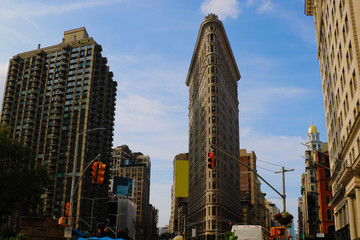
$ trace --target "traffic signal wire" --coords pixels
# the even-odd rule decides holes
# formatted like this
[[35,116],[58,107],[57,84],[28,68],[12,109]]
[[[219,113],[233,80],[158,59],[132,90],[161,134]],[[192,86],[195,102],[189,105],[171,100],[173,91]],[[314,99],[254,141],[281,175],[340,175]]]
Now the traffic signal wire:
[[[255,160],[266,163],[272,165],[279,167],[283,167],[283,166],[269,162],[263,160],[257,159]],[[285,167],[286,169],[290,169],[291,168]]]
[[285,197],[286,196],[282,194],[278,191],[270,184],[263,178],[253,169],[251,168],[247,165],[241,162],[240,159],[238,159],[234,157],[226,152],[217,147],[213,146],[215,145],[210,145],[210,148],[215,149],[227,156],[236,161],[247,168],[255,174],[262,180],[272,189],[279,195],[284,199]]

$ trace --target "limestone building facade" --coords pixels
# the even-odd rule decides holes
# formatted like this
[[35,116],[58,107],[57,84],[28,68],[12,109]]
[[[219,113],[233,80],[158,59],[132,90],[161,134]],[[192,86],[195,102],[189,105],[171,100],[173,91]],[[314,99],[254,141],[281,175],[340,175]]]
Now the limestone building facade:
[[360,238],[360,156],[360,88],[359,74],[360,66],[360,0],[305,0],[305,14],[314,16],[316,34],[322,86],[330,156],[331,174],[331,181],[333,196],[331,204],[334,208],[336,235],[338,239],[355,239]]
[[209,14],[202,23],[199,32],[185,84],[189,87],[189,187],[187,237],[191,237],[192,229],[196,230],[196,239],[213,239],[229,230],[229,221],[240,222],[240,164],[227,156],[215,150],[215,169],[208,169],[208,154],[211,150],[210,145],[213,145],[239,159],[239,130],[237,82],[240,78],[240,74],[223,25],[215,14]]

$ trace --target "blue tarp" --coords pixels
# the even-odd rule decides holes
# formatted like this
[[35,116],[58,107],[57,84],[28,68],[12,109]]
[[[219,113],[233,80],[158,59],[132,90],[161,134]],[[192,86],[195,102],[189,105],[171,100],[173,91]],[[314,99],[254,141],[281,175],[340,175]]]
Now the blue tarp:
[[[78,240],[90,240],[88,239],[95,240],[115,240],[113,238],[107,237],[100,238],[94,237],[90,238],[85,238],[87,239],[83,238],[79,238]],[[116,239],[119,240],[123,240],[125,239],[119,238]]]
[[88,234],[86,234],[76,229],[72,229],[73,232],[78,235],[82,237],[88,237]]

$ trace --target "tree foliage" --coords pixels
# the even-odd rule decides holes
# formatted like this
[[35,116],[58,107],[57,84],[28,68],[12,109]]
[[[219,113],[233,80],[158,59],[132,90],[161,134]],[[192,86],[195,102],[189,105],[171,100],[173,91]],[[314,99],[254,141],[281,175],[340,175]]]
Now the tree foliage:
[[166,240],[173,239],[175,237],[175,233],[171,233],[165,232],[166,233],[162,233],[159,237],[160,240]]
[[235,232],[232,232],[230,231],[226,233],[225,240],[237,240],[238,238],[235,234]]
[[22,143],[11,140],[11,128],[2,123],[0,126],[0,205],[0,221],[3,216],[12,216],[16,211],[20,217],[22,212],[26,212],[30,209],[34,209],[39,203],[41,194],[45,191],[46,186],[51,183],[49,175],[45,166],[36,164],[32,155],[31,150]]

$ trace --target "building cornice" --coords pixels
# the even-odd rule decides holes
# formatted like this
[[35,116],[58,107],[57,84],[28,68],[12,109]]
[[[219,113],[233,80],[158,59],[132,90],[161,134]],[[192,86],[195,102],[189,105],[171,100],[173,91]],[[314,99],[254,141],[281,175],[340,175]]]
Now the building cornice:
[[205,17],[205,19],[202,23],[200,28],[195,47],[191,61],[186,80],[186,85],[189,86],[190,78],[190,73],[192,72],[198,51],[201,47],[199,46],[204,35],[203,32],[205,31],[206,27],[209,23],[215,23],[219,25],[222,34],[225,40],[226,46],[231,57],[232,63],[233,66],[236,72],[236,77],[238,81],[241,77],[240,73],[235,60],[229,41],[226,34],[225,29],[221,21],[216,18],[218,17],[215,17],[210,14],[209,16]]

